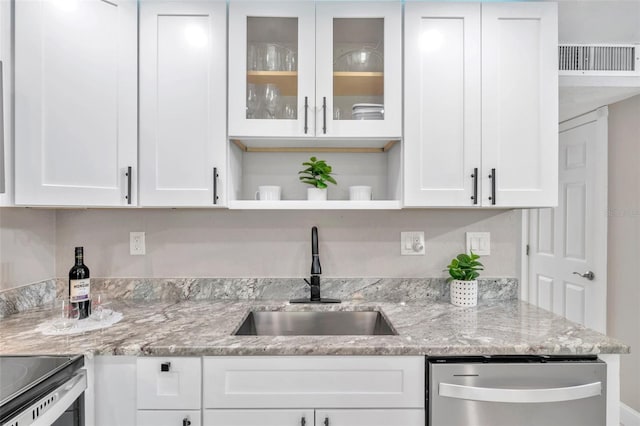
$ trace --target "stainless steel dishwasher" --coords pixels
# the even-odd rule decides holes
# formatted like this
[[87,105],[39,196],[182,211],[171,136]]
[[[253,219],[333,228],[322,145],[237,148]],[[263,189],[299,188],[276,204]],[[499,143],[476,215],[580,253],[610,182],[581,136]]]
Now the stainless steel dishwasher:
[[606,364],[595,357],[502,356],[435,357],[427,359],[428,389],[427,396],[429,426],[573,426],[604,426],[606,422]]

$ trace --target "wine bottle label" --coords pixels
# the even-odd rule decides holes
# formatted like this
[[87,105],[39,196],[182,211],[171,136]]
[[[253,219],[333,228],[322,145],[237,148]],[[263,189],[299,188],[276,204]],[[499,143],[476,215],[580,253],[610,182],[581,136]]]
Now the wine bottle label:
[[90,278],[75,280],[70,280],[70,298],[71,302],[80,302],[84,301],[89,300],[90,296]]

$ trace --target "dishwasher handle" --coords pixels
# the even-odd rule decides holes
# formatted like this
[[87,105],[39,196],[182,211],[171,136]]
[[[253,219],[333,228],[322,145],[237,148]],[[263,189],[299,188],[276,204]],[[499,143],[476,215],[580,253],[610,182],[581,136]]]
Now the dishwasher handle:
[[489,402],[514,403],[537,403],[560,402],[582,399],[601,395],[602,391],[602,382],[594,382],[588,384],[558,388],[522,389],[493,388],[466,386],[446,383],[439,383],[439,395],[445,397],[469,400]]

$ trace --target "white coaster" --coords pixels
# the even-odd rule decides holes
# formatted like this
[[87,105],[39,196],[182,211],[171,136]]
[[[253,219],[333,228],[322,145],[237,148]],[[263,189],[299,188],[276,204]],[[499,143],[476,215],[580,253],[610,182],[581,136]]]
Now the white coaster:
[[44,335],[67,335],[76,334],[107,328],[114,324],[118,323],[123,317],[122,313],[105,309],[106,317],[103,313],[103,318],[99,320],[95,319],[95,317],[90,317],[86,319],[76,321],[71,328],[58,328],[54,320],[49,320],[40,324],[36,327],[36,331],[40,332]]

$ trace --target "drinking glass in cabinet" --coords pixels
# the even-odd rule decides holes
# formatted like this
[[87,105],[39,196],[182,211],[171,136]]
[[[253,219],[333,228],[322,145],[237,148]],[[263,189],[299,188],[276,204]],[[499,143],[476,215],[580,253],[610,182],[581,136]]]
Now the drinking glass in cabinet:
[[384,18],[333,18],[333,72],[334,120],[384,120]]
[[297,71],[298,53],[298,18],[268,17],[247,17],[247,93],[247,119],[297,119],[298,95],[298,75]]

